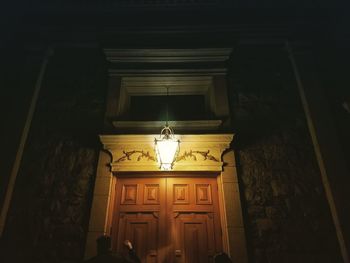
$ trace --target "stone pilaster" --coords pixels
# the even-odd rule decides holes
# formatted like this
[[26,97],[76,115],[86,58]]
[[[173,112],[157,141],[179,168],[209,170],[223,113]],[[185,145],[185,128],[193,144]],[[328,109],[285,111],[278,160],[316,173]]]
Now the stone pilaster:
[[226,213],[226,222],[222,225],[227,229],[223,229],[227,234],[228,249],[233,262],[245,263],[248,262],[248,258],[246,246],[246,239],[244,226],[242,212],[239,183],[238,183],[236,166],[235,157],[233,150],[230,150],[223,155],[224,166],[223,170],[221,174],[221,181],[219,185],[222,189],[223,195],[223,200],[224,206]]
[[350,227],[348,223],[350,220],[350,204],[348,201],[350,197],[348,188],[350,172],[346,165],[344,156],[340,146],[340,142],[335,129],[335,122],[332,118],[324,87],[318,74],[316,59],[312,53],[310,47],[302,46],[297,47],[289,44],[287,46],[291,63],[293,68],[308,126],[314,148],[321,174],[322,180],[336,230],[338,239],[344,262],[350,262],[349,254],[350,248]]
[[96,178],[93,196],[93,200],[91,209],[89,227],[84,257],[89,258],[97,254],[96,247],[96,239],[100,236],[104,234],[109,234],[109,221],[108,223],[109,215],[108,216],[111,193],[111,188],[113,183],[113,179],[109,164],[111,163],[111,159],[109,154],[104,151],[100,151]]

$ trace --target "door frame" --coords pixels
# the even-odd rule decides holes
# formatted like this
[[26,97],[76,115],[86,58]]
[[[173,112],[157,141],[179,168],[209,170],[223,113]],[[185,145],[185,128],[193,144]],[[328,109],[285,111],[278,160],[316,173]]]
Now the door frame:
[[[198,176],[212,174],[217,175],[218,191],[218,197],[222,231],[222,238],[223,250],[230,255],[234,262],[247,263],[248,259],[244,224],[243,220],[239,186],[234,152],[230,147],[234,134],[199,134],[195,135],[178,135],[181,142],[179,154],[171,174],[189,174]],[[99,136],[104,147],[100,152],[91,211],[85,251],[85,259],[96,254],[96,237],[105,234],[110,235],[112,230],[112,224],[116,194],[115,189],[119,177],[129,176],[136,173],[157,176],[163,176],[168,173],[159,171],[153,148],[153,143],[158,134],[149,135],[105,135]]]
[[[152,207],[157,210],[158,216],[165,221],[159,221],[159,227],[165,229],[169,229],[170,226],[175,227],[173,215],[186,213],[187,208],[182,212],[178,212],[174,214],[173,207],[173,203],[168,203],[172,198],[172,192],[169,187],[175,180],[176,184],[193,184],[193,186],[197,184],[203,184],[208,182],[207,178],[211,179],[210,183],[212,189],[210,194],[212,202],[211,207],[203,209],[204,208],[196,207],[193,211],[194,213],[199,212],[200,215],[205,212],[213,213],[213,217],[211,217],[215,223],[212,230],[215,231],[215,235],[219,235],[220,239],[215,239],[215,251],[223,251],[222,236],[223,233],[221,225],[218,186],[217,173],[180,173],[175,174],[170,172],[155,176],[151,176],[153,174],[146,174],[138,172],[134,172],[125,175],[121,174],[115,179],[119,182],[114,184],[115,188],[111,194],[114,200],[111,204],[113,211],[110,215],[111,232],[110,236],[112,236],[112,249],[116,250],[118,248],[120,249],[119,229],[120,219],[124,216],[119,214],[118,208],[124,206],[121,202],[123,194],[122,185],[119,184],[125,184],[125,178],[127,184],[153,184],[157,183],[163,187],[159,192],[160,198],[160,203],[156,205],[163,205],[162,209],[158,211],[159,208]],[[174,228],[166,234],[159,236],[160,245],[174,251]],[[134,204],[127,208],[125,206],[121,213],[127,212],[137,213],[137,210],[132,211]],[[144,193],[140,195],[136,193],[135,195],[136,199],[135,201],[138,206],[142,205],[139,198],[143,198]],[[167,252],[170,256],[169,252],[163,250],[158,253],[160,258],[164,258]],[[147,207],[143,212],[147,211],[152,212]],[[141,177],[144,181],[138,181]]]

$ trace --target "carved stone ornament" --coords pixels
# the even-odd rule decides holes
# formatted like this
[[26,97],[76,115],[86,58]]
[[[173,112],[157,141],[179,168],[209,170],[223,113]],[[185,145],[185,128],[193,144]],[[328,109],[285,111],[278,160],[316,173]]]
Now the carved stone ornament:
[[[179,154],[174,164],[173,171],[221,171],[223,166],[222,155],[225,149],[228,149],[233,138],[233,134],[207,134],[197,135],[175,135],[180,141],[180,149]],[[160,171],[155,155],[154,148],[154,138],[158,137],[158,134],[153,134],[149,135],[101,135],[100,138],[103,145],[104,149],[110,152],[112,156],[111,169],[112,172],[144,171]]]
[[176,159],[176,163],[177,162],[184,160],[187,160],[185,159],[190,158],[194,161],[197,161],[197,155],[199,155],[203,156],[204,160],[211,160],[217,162],[219,162],[219,160],[212,155],[208,154],[210,153],[210,150],[206,151],[196,151],[190,150],[189,152],[185,151],[182,155],[177,157]]
[[156,161],[155,157],[150,155],[148,151],[146,152],[145,152],[142,150],[135,150],[131,151],[123,151],[123,156],[122,156],[115,161],[116,163],[121,162],[127,160],[131,160],[131,158],[130,157],[135,154],[138,154],[137,159],[137,161],[139,161],[143,158],[148,159],[146,160]]

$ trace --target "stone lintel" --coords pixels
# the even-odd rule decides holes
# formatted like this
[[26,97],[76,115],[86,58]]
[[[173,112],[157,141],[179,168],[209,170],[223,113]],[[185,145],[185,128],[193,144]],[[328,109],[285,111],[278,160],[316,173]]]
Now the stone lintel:
[[[111,172],[124,171],[160,171],[158,165],[154,148],[154,139],[159,138],[159,134],[149,134],[147,135],[101,135],[100,138],[105,150],[107,150],[112,154]],[[222,171],[223,162],[222,161],[222,154],[224,150],[228,149],[233,138],[233,134],[187,135],[176,135],[176,138],[180,140],[180,150],[174,165],[173,171]]]

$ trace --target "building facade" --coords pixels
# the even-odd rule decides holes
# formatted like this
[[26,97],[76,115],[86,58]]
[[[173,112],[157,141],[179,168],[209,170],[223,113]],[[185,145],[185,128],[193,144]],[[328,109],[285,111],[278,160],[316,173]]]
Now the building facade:
[[[11,30],[5,31],[2,49],[5,94],[5,142],[2,172],[4,180],[1,186],[1,255],[8,262],[78,262],[95,254],[95,239],[102,234],[111,235],[113,252],[121,252],[124,239],[131,239],[142,262],[211,262],[216,253],[225,252],[236,262],[348,262],[349,240],[347,199],[349,127],[349,93],[333,84],[331,46],[331,14],[323,9],[311,6],[265,9],[224,1],[130,1],[71,3],[66,6],[38,4],[22,11],[21,19],[11,16]],[[180,139],[180,149],[172,171],[160,171],[153,144],[167,120],[174,129],[176,138]],[[313,13],[303,14],[307,7]]]

